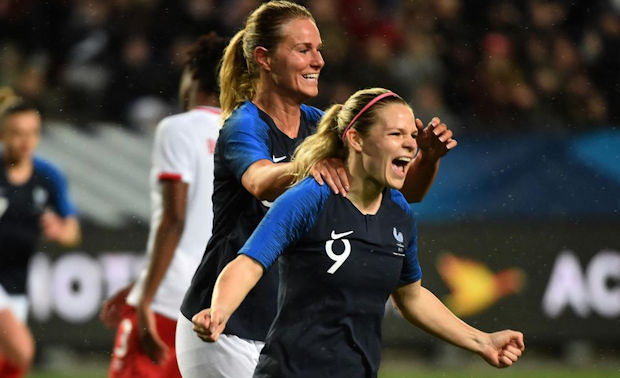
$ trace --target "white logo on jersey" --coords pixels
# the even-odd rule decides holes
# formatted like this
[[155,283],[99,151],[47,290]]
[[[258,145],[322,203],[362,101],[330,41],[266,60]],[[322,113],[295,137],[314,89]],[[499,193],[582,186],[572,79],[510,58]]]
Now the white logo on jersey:
[[272,155],[272,160],[275,164],[276,163],[280,162],[286,159],[287,157],[286,155],[279,157],[275,157],[275,155]]
[[[350,243],[348,239],[339,239],[353,233],[353,231],[349,231],[341,233],[336,233],[334,229],[331,234],[332,240],[327,241],[325,247],[326,252],[329,258],[336,262],[326,271],[330,274],[334,274],[350,255],[351,247]],[[341,240],[344,245],[344,251],[340,254],[335,254],[333,251],[333,245],[336,240]]]
[[331,234],[331,238],[337,240],[335,239],[339,239],[345,236],[347,236],[353,233],[353,231],[349,231],[341,233],[336,234],[334,229]]
[[3,197],[0,197],[0,219],[8,207],[9,203],[8,199]]
[[37,208],[43,208],[47,199],[48,199],[48,192],[43,188],[39,186],[36,186],[33,190],[32,194],[34,203]]
[[402,232],[397,231],[397,230],[394,226],[393,231],[393,235],[396,241],[400,243],[402,243],[404,239]]

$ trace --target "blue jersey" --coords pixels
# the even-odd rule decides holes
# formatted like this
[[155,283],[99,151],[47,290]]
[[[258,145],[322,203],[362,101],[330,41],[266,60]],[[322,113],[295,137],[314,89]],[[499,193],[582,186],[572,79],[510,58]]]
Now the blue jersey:
[[320,186],[310,177],[285,193],[279,198],[240,252],[256,260],[268,271],[274,271],[272,265],[279,258],[280,277],[277,315],[270,329],[254,377],[375,377],[379,368],[381,343],[381,326],[387,300],[395,288],[421,279],[421,271],[417,257],[417,233],[413,213],[400,191],[392,189],[384,190],[379,211],[373,215],[364,215],[346,198],[332,193],[328,186]]
[[76,214],[76,208],[69,198],[67,182],[59,170],[50,163],[40,158],[35,158],[33,162],[34,166],[31,177],[24,184],[16,185],[10,183],[7,177],[4,162],[4,157],[0,154],[0,210],[0,284],[9,294],[24,294],[25,290],[28,264],[30,258],[35,251],[41,231],[40,224],[40,217],[45,209],[49,208],[62,217],[70,216]]
[[[248,167],[256,161],[266,159],[276,163],[289,161],[295,149],[305,138],[313,133],[323,112],[315,108],[302,105],[299,131],[296,138],[290,138],[279,130],[271,118],[248,100],[241,106],[235,110],[222,129],[216,145],[214,160],[214,185],[213,202],[214,220],[212,236],[208,243],[204,256],[192,280],[181,307],[182,314],[189,319],[200,310],[210,307],[211,298],[215,282],[220,272],[236,255],[260,222],[271,204],[264,201],[259,201],[242,186],[241,179]],[[230,319],[224,333],[254,340],[264,340],[276,312],[278,275],[276,268],[265,275]]]

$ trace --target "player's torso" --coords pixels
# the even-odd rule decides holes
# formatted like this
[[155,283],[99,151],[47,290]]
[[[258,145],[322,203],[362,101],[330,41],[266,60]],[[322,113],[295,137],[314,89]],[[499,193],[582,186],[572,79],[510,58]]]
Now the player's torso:
[[[183,313],[187,316],[210,304],[212,289],[219,272],[234,258],[253,232],[271,206],[270,202],[257,200],[240,183],[221,152],[226,148],[219,145],[224,141],[220,137],[215,153],[214,163],[215,168],[213,204],[214,214],[213,236],[208,243],[205,255],[193,279],[193,283],[183,305]],[[270,269],[258,283],[229,321],[225,332],[249,339],[263,340],[276,312],[278,269]],[[299,143],[314,131],[316,120],[309,119],[302,113],[298,135],[294,138],[290,138],[279,130],[269,116],[261,111],[257,111],[260,122],[254,123],[259,129],[254,131],[265,138],[263,142],[267,150],[265,156],[269,156],[274,163],[288,162]]]
[[34,168],[31,177],[24,183],[17,185],[10,183],[6,175],[5,167],[0,167],[0,282],[9,293],[21,292],[25,290],[25,280],[28,261],[35,250],[41,230],[40,225],[40,217],[45,210],[52,202],[52,198],[55,194],[52,186],[41,172]]
[[[279,260],[280,274],[279,307],[277,316],[268,337],[262,370],[276,374],[308,376],[363,376],[378,369],[380,354],[381,326],[386,300],[398,284],[405,259],[405,251],[413,237],[411,218],[397,205],[391,202],[386,191],[379,211],[374,215],[362,215],[348,199],[335,195],[329,196],[315,224],[303,238],[286,250]],[[287,358],[295,362],[281,364]],[[276,367],[272,372],[270,365]]]
[[[172,260],[153,300],[152,307],[158,312],[171,318],[176,318],[182,298],[189,285],[191,277],[198,266],[211,232],[213,215],[211,201],[213,190],[213,157],[220,126],[219,108],[202,107],[176,116],[169,132],[179,133],[192,143],[187,148],[191,148],[191,160],[184,161],[183,172],[191,177],[192,182],[188,184],[185,211],[185,221],[183,231]],[[162,211],[162,204],[160,174],[166,170],[158,163],[157,148],[154,148],[153,165],[150,179],[152,211],[151,228],[147,245],[147,252],[149,259],[152,254],[157,226],[160,222]],[[140,296],[145,273],[144,270],[128,299],[129,304],[135,304]]]
[[280,259],[283,280],[281,289],[286,291],[286,302],[295,307],[311,298],[316,302],[321,302],[322,306],[310,306],[309,311],[325,311],[327,307],[342,314],[382,312],[385,301],[398,283],[403,266],[406,249],[413,237],[411,219],[401,208],[389,199],[389,191],[385,191],[379,211],[373,215],[363,215],[347,198],[331,194],[314,226],[294,245],[288,248]]

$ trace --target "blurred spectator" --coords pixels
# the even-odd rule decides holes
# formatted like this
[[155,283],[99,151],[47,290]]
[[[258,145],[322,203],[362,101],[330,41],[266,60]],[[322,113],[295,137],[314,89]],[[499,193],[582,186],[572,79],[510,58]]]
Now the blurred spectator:
[[[618,1],[606,0],[594,3],[570,3],[559,0],[484,0],[471,4],[461,0],[336,0],[302,1],[311,8],[321,29],[326,65],[321,75],[321,96],[311,102],[321,108],[345,98],[358,88],[379,85],[418,97],[422,92],[432,95],[431,103],[437,103],[467,125],[467,130],[509,130],[519,127],[540,128],[541,123],[549,129],[582,128],[619,122],[618,55],[620,28]],[[21,95],[38,104],[52,117],[59,117],[79,125],[104,120],[114,121],[135,129],[148,128],[153,118],[169,113],[177,104],[175,82],[181,68],[180,59],[189,42],[199,35],[212,30],[226,36],[238,29],[250,10],[257,6],[259,0],[75,0],[44,2],[24,0],[20,1],[0,1],[0,84],[14,86]]]

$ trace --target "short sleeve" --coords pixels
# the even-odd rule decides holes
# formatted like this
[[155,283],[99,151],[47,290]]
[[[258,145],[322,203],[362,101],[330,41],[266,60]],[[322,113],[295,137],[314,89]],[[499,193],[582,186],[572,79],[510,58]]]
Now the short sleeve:
[[153,168],[159,180],[179,180],[188,183],[192,183],[195,179],[192,167],[195,160],[193,143],[187,133],[183,133],[181,125],[176,123],[174,118],[167,118],[162,121],[158,128],[153,147]]
[[40,158],[36,158],[35,163],[36,169],[39,170],[46,179],[51,188],[51,199],[50,197],[51,205],[57,214],[64,218],[75,215],[77,213],[77,209],[75,205],[71,200],[69,193],[69,189],[67,180],[63,174],[54,166],[50,163]]
[[413,211],[402,194],[398,191],[394,189],[391,189],[391,196],[394,201],[404,212],[409,221],[410,229],[409,235],[411,235],[408,242],[405,254],[404,262],[399,281],[399,285],[403,285],[415,282],[422,278],[422,273],[418,258],[418,248],[417,225]]
[[247,110],[248,107],[243,107],[237,110],[241,114],[233,114],[225,123],[218,139],[218,150],[222,157],[225,164],[239,181],[249,166],[259,160],[271,160],[269,142],[268,126],[259,118],[257,110],[255,114]]
[[400,278],[399,284],[402,285],[416,282],[422,278],[422,274],[418,259],[417,236],[417,228],[415,220],[413,217],[413,213],[411,210],[411,234],[412,236],[407,247],[403,267]]
[[318,185],[314,179],[308,178],[287,191],[278,198],[246,243],[239,252],[256,260],[267,270],[273,264],[286,248],[298,241],[313,226],[322,210],[326,200],[330,193],[328,185],[322,186]]

